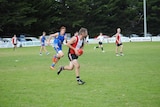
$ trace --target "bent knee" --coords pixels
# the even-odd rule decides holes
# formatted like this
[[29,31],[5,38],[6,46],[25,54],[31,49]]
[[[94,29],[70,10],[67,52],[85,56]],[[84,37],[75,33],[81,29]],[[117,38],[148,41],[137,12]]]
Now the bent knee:
[[63,57],[64,55],[64,53],[60,53],[60,57]]
[[73,70],[73,66],[72,68],[69,70]]
[[74,67],[72,66],[73,67],[69,67],[68,70],[73,70]]
[[65,55],[63,54],[60,56],[63,57]]
[[79,69],[80,67],[80,65],[78,65],[75,67]]
[[63,54],[58,54],[59,59],[63,57],[65,55]]

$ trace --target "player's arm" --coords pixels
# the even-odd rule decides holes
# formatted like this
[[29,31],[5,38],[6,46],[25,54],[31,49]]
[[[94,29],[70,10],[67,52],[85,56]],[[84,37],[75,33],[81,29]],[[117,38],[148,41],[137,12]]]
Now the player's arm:
[[76,42],[76,37],[72,37],[67,43],[66,46],[70,47],[69,48],[74,50],[76,55],[78,55],[78,53],[77,49],[72,46],[72,44]]
[[14,44],[14,39],[13,36],[11,42],[12,40],[12,44]]
[[39,37],[40,42],[43,42],[41,41],[42,37],[42,36]]
[[50,42],[53,37],[57,37],[58,35],[58,33],[53,33],[55,34],[50,34],[49,38],[47,42],[49,45],[50,43]]
[[100,38],[100,36],[99,36],[95,39],[99,40]]

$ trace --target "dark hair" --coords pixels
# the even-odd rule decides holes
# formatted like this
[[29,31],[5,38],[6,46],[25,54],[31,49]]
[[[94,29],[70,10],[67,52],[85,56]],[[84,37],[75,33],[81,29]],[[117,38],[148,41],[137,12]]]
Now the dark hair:
[[67,28],[64,26],[63,25],[60,29],[60,30],[65,29]]

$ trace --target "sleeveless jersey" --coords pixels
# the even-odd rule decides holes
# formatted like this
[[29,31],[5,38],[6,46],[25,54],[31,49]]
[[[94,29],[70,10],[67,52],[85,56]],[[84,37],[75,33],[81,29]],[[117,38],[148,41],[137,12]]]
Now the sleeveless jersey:
[[98,42],[103,42],[104,38],[104,36],[99,36],[96,38],[100,41]]
[[[72,44],[71,44],[74,48],[79,49],[83,46],[84,42],[84,38],[83,40],[80,40],[79,36],[75,36],[76,38],[76,42]],[[69,53],[71,54],[75,54],[75,51],[74,50],[69,48]]]
[[41,42],[44,43],[45,43],[46,38],[44,37],[46,36],[42,36],[41,38]]
[[63,44],[63,42],[65,38],[66,34],[62,35],[61,36],[60,32],[58,32],[58,36],[54,39],[54,43],[57,43],[59,45]]
[[121,35],[119,33],[116,40],[116,44],[119,44],[118,41],[121,43]]
[[17,44],[17,38],[15,37],[12,38],[12,43],[15,44]]

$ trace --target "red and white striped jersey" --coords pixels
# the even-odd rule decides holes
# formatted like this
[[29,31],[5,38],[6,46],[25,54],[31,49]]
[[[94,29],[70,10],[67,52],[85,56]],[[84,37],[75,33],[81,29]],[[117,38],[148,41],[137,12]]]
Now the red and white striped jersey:
[[[81,41],[79,36],[75,36],[76,38],[76,42],[72,44],[71,44],[74,48],[79,49],[83,46],[84,42],[84,39],[82,40]],[[73,49],[69,49],[69,53],[71,54],[75,54],[75,51]]]

